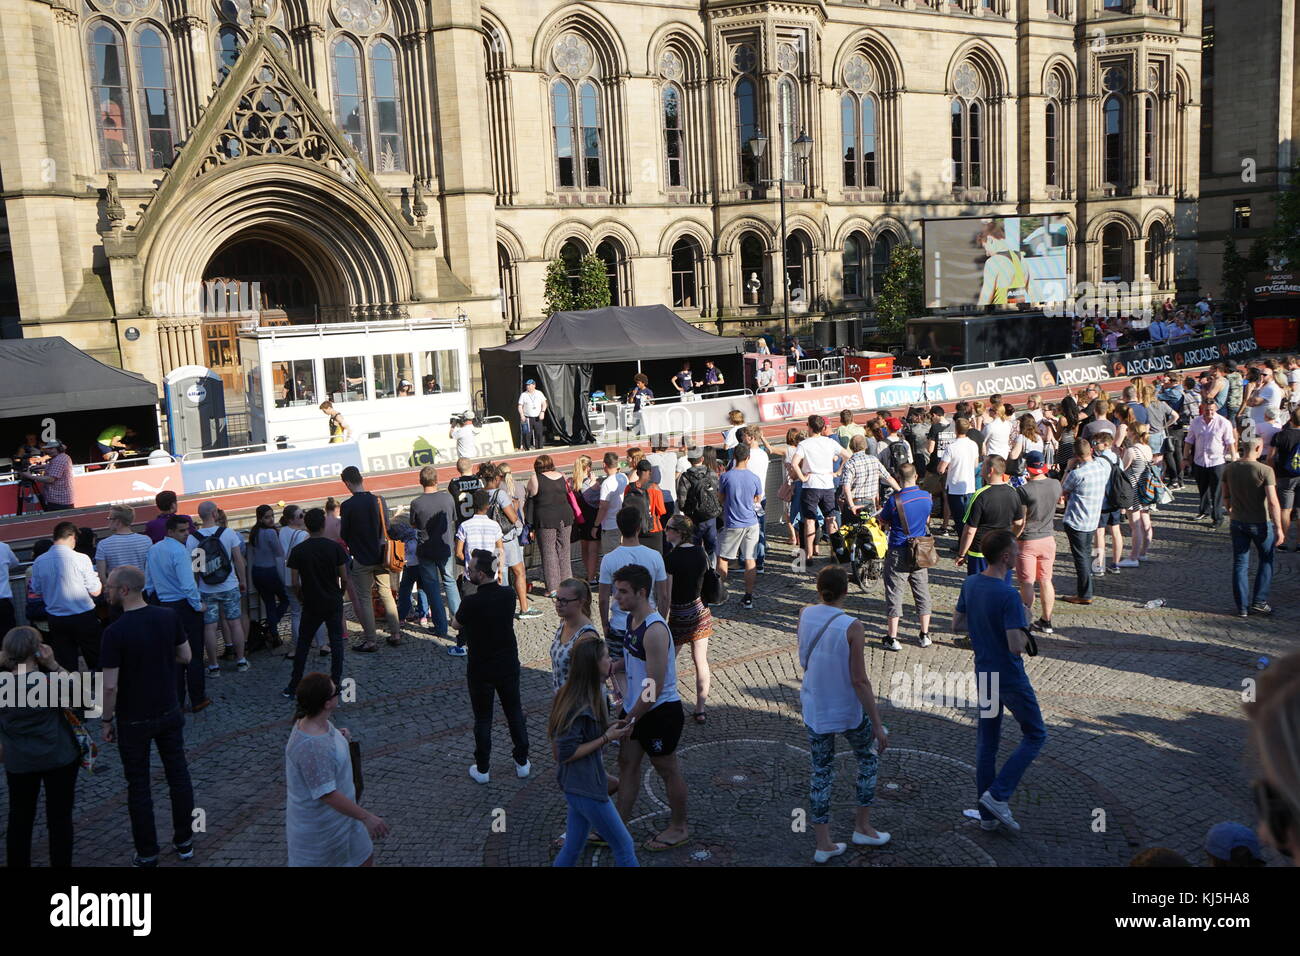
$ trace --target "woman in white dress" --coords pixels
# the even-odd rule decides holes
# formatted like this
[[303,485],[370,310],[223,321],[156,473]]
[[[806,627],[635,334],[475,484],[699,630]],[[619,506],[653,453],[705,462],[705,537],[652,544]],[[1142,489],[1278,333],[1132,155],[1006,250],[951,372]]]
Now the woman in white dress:
[[329,719],[338,704],[338,690],[327,674],[307,674],[296,687],[297,717],[286,747],[286,829],[289,866],[373,866],[373,839],[387,835],[389,827],[382,819],[357,805],[349,747],[349,731],[335,728]]

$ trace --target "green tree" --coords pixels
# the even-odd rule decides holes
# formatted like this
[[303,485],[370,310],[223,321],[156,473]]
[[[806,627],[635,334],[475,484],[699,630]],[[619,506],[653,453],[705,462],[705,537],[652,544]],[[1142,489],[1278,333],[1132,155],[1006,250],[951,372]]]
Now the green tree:
[[548,264],[545,280],[544,295],[544,310],[548,316],[564,311],[570,311],[574,309],[573,301],[574,297],[566,263],[562,258],[557,257]]
[[882,292],[875,303],[879,326],[883,332],[892,333],[902,332],[906,318],[924,315],[923,272],[921,251],[909,243],[895,246],[883,279]]
[[1269,267],[1269,260],[1272,253],[1272,243],[1270,239],[1263,237],[1257,239],[1252,243],[1246,258],[1246,274],[1267,271]]
[[578,281],[572,309],[583,310],[603,308],[611,305],[611,294],[608,277],[605,270],[605,265],[597,256],[590,254],[582,259],[579,265]]
[[1292,269],[1300,265],[1300,160],[1291,169],[1288,185],[1280,186],[1277,198],[1276,217],[1273,238],[1271,245],[1273,252],[1286,259]]
[[1221,285],[1224,299],[1234,307],[1240,299],[1244,289],[1246,272],[1248,267],[1247,260],[1240,256],[1237,250],[1234,237],[1230,235],[1225,239],[1222,260],[1222,274]]

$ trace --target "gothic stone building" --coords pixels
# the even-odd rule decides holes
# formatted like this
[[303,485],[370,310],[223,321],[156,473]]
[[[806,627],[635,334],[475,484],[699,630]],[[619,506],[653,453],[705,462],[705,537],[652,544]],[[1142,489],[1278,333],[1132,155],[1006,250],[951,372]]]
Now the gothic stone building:
[[[233,295],[268,322],[467,315],[476,348],[541,320],[546,262],[593,252],[604,261],[616,304],[668,303],[689,319],[770,315],[782,302],[777,179],[787,180],[787,282],[807,315],[869,310],[893,245],[918,241],[923,217],[1062,212],[1069,218],[1072,269],[1081,281],[1151,279],[1160,289],[1195,291],[1201,22],[1198,0],[575,0],[427,0],[0,0],[0,168],[5,208],[0,228],[0,294],[8,334],[61,335],[97,356],[157,378],[176,365],[237,363],[236,323],[219,307]],[[749,145],[760,131],[769,145],[758,157]]]

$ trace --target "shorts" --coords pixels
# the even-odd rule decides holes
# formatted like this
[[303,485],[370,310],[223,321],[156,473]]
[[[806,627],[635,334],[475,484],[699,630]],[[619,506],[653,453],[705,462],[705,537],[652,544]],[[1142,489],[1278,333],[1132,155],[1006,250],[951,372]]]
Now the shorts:
[[1297,496],[1300,492],[1300,476],[1284,477],[1279,475],[1277,479],[1277,492],[1281,511],[1291,510],[1297,506]]
[[830,517],[836,513],[835,492],[833,488],[824,489],[812,488],[805,485],[802,490],[801,510],[804,520],[815,519],[819,510],[823,516]]
[[223,617],[227,620],[239,620],[242,616],[242,595],[238,587],[215,593],[205,593],[201,595],[203,607],[203,617],[205,625],[218,623],[219,617]]
[[1016,566],[1016,580],[1022,583],[1032,583],[1052,580],[1057,547],[1054,535],[1041,538],[1022,540]]
[[657,705],[637,720],[630,734],[631,738],[639,743],[650,757],[661,757],[673,754],[678,746],[684,725],[684,711],[680,699]]
[[513,567],[524,562],[524,555],[523,548],[519,543],[517,534],[509,538],[506,538],[503,542],[504,556],[504,563],[506,567]]
[[756,560],[759,540],[759,524],[749,526],[724,528],[720,534],[718,556],[723,560],[729,561],[738,560],[751,561]]
[[1099,528],[1105,528],[1123,525],[1124,510],[1102,511],[1099,523]]

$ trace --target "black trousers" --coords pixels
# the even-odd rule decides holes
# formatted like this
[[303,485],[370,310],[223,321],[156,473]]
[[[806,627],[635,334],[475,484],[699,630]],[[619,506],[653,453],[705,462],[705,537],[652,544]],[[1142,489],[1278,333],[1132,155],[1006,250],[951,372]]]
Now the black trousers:
[[331,677],[337,690],[341,685],[345,648],[341,605],[336,608],[324,608],[306,602],[302,609],[297,635],[293,668],[290,681],[286,689],[292,694],[302,678],[313,637],[323,623],[326,628],[331,650]]
[[51,867],[66,868],[71,867],[73,844],[73,813],[76,777],[81,765],[79,757],[66,766],[44,771],[21,773],[6,773],[9,797],[6,861],[9,868],[27,868],[31,866],[31,847],[39,794],[43,784],[45,791],[46,815]]
[[14,607],[12,599],[0,599],[0,638],[15,626],[15,616]]
[[1091,599],[1093,595],[1092,572],[1092,559],[1091,555],[1094,532],[1077,530],[1068,525],[1064,525],[1064,530],[1068,540],[1076,573],[1076,593],[1079,597]]
[[177,664],[177,701],[184,708],[188,692],[189,704],[191,708],[206,699],[206,682],[204,662],[204,628],[202,612],[194,609],[187,599],[164,602],[160,605],[172,609],[180,616],[191,652],[190,664]]
[[513,756],[516,764],[521,765],[528,761],[529,743],[525,717],[520,699],[519,670],[515,670],[487,676],[477,675],[467,678],[470,701],[474,717],[475,757],[477,768],[481,773],[488,773],[490,761],[494,695],[499,698],[507,721],[513,745]]
[[138,855],[146,858],[159,854],[153,808],[150,765],[152,747],[157,746],[170,793],[173,827],[173,844],[182,844],[192,838],[194,794],[185,754],[183,735],[184,718],[178,707],[169,712],[154,718],[132,721],[118,720],[118,747],[128,787],[128,808],[135,847]]
[[71,672],[78,670],[78,656],[84,657],[90,671],[99,671],[101,626],[95,612],[91,610],[72,615],[49,615],[49,643],[60,666]]
[[1225,465],[1221,464],[1209,467],[1192,464],[1200,498],[1198,512],[1209,515],[1216,522],[1221,520],[1223,516],[1221,480]]
[[1177,427],[1169,430],[1163,451],[1164,459],[1164,478],[1167,484],[1182,483],[1182,454],[1186,428]]

